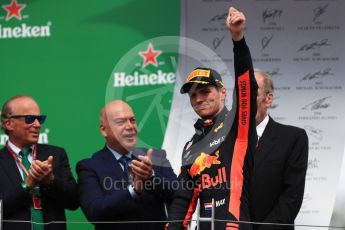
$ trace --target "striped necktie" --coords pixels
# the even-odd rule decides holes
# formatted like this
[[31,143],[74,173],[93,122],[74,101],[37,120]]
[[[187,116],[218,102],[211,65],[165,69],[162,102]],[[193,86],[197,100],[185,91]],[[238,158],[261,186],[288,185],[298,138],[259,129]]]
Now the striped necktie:
[[133,180],[133,176],[132,171],[130,166],[131,162],[132,159],[128,157],[124,156],[122,156],[119,160],[119,161],[122,165],[124,168],[124,172],[126,176],[126,179],[130,182],[134,181]]
[[[27,170],[29,170],[31,165],[31,164],[28,159],[28,157],[31,151],[31,149],[22,149],[19,153],[20,157],[21,155],[22,163]],[[43,217],[42,210],[38,210],[33,208],[33,206],[31,206],[31,217],[33,222],[39,223],[43,223]],[[45,230],[44,225],[33,224],[33,230]],[[24,181],[27,176],[25,173],[24,173],[23,172],[24,177]]]

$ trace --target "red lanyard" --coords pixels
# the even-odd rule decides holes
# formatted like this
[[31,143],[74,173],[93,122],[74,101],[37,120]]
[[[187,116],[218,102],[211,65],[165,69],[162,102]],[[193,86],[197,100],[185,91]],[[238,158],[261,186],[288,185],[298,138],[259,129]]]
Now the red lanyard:
[[[17,163],[25,173],[28,177],[29,174],[28,171],[22,163],[22,162],[17,155],[10,147],[7,143],[6,146],[11,155]],[[36,151],[37,145],[34,145],[33,152],[33,160],[37,159],[36,158]]]

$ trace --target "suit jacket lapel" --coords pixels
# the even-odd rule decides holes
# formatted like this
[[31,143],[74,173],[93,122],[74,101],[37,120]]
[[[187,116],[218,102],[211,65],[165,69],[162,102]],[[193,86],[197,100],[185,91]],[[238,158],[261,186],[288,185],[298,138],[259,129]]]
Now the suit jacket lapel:
[[48,153],[44,152],[41,145],[37,144],[36,147],[36,156],[37,160],[43,161],[47,160],[48,156],[46,156],[47,154],[52,155],[52,153]]
[[101,159],[102,163],[101,167],[107,170],[111,170],[109,173],[117,178],[121,180],[121,179],[125,180],[125,174],[120,164],[110,150],[106,147],[104,147],[102,157]]
[[259,140],[259,142],[258,146],[256,150],[255,157],[255,168],[258,168],[263,161],[271,154],[271,150],[276,142],[274,140],[276,136],[275,129],[275,121],[270,117],[269,121],[264,131],[262,136]]
[[14,184],[20,184],[23,180],[20,173],[16,163],[12,156],[11,155],[8,151],[6,147],[5,147],[1,150],[0,155],[0,164],[1,166],[7,174],[9,178],[13,181]]

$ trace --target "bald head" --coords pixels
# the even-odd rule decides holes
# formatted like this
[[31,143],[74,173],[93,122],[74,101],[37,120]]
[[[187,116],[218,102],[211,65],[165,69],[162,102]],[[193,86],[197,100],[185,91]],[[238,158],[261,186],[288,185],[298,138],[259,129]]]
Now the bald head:
[[120,100],[116,100],[110,102],[103,107],[101,111],[101,115],[100,120],[101,118],[101,124],[103,123],[105,126],[108,122],[109,119],[110,121],[112,117],[117,116],[123,115],[123,113],[128,112],[134,115],[132,110],[130,106],[125,102]]
[[100,129],[102,134],[105,138],[109,147],[121,154],[126,154],[135,147],[137,140],[137,129],[135,117],[133,112],[130,106],[126,103],[120,100],[115,100],[105,105],[101,111],[100,122]]
[[35,100],[31,97],[23,95],[19,96],[16,96],[12,97],[5,102],[2,108],[1,114],[1,118],[7,118],[14,114],[13,110],[20,110],[23,108],[30,108],[34,107],[39,108],[39,107]]

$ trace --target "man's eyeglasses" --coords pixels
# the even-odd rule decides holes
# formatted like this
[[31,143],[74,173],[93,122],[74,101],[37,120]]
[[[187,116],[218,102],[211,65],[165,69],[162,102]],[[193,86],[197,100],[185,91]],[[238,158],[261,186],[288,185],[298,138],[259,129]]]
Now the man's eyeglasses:
[[43,124],[45,121],[47,117],[46,115],[16,115],[8,117],[11,118],[16,119],[20,118],[24,118],[25,119],[25,123],[27,124],[31,124],[37,119],[40,124]]

